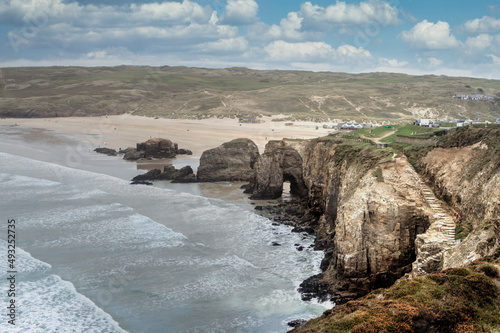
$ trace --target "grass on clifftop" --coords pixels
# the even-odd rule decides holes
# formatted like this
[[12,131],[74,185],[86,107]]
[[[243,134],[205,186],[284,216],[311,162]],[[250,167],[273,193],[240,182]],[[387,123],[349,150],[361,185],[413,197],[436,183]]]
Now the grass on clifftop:
[[302,327],[293,330],[292,332],[310,333],[315,332],[375,333],[404,332],[500,332],[500,299],[499,295],[500,275],[499,261],[500,251],[497,251],[496,255],[486,258],[491,262],[479,261],[466,268],[455,268],[413,279],[405,280],[387,289],[376,290],[364,297],[338,306],[325,312],[321,317],[311,320]]

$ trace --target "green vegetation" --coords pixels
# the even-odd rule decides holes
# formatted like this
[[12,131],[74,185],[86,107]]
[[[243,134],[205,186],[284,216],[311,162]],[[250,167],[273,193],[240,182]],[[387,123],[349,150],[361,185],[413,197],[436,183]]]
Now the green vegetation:
[[498,255],[486,258],[489,262],[483,261],[476,262],[468,267],[451,269],[421,277],[402,281],[387,289],[376,290],[366,296],[342,305],[338,305],[331,310],[325,312],[321,317],[311,320],[303,327],[295,329],[291,332],[350,332],[354,333],[411,332],[498,332],[500,328],[500,311]]
[[458,240],[463,240],[473,231],[473,227],[471,222],[469,221],[466,222],[461,224],[457,224],[455,228],[455,239]]
[[[244,115],[265,116],[281,114],[286,121],[301,120],[327,121],[331,119],[362,122],[390,121],[394,123],[402,123],[419,118],[443,118],[474,117],[479,111],[485,119],[496,119],[500,110],[500,100],[488,101],[463,101],[452,97],[457,93],[475,93],[478,87],[483,89],[485,94],[495,96],[500,93],[500,81],[480,79],[436,76],[412,76],[401,74],[377,73],[353,74],[322,72],[288,71],[262,71],[243,68],[211,69],[178,67],[119,66],[115,67],[53,67],[1,68],[1,81],[3,85],[1,100],[3,116],[33,117],[52,116],[76,116],[118,114],[127,113],[154,117],[179,118],[233,117]],[[429,115],[423,115],[422,110],[429,110]]]
[[[418,126],[414,125],[406,125],[402,126],[395,126],[396,130],[396,132],[395,133],[380,140],[381,142],[390,143],[394,143],[396,136],[404,136],[408,137],[417,138],[416,136],[411,136],[412,134],[431,133],[436,133],[441,132],[442,134],[442,130],[425,127]],[[432,136],[426,136],[428,137],[423,137],[426,139]]]
[[379,167],[381,166],[377,167],[373,173],[373,176],[376,177],[377,182],[384,182],[384,179],[381,167]]

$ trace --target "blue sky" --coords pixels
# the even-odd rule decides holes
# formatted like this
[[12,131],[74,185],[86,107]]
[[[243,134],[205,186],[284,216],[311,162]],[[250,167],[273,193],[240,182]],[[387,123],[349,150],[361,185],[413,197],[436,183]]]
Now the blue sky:
[[0,0],[0,67],[67,65],[100,66],[130,65],[174,66],[179,65],[214,68],[240,66],[258,69],[287,69],[359,73],[374,71],[480,77],[500,79],[500,2],[496,0],[463,1],[397,0],[338,1],[316,0],[305,1],[285,0],[272,1],[250,0],[183,0],[179,1],[107,0]]

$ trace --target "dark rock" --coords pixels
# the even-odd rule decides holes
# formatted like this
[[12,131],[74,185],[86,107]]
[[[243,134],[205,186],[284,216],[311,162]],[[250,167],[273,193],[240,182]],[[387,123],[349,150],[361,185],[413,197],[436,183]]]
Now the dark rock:
[[123,159],[128,160],[138,160],[144,157],[144,152],[138,151],[137,149],[131,148],[131,149],[129,148],[127,152],[124,155]]
[[193,155],[192,151],[191,151],[187,149],[178,149],[177,152],[177,154],[182,155]]
[[105,154],[109,156],[117,156],[117,151],[115,149],[107,148],[96,148],[94,151],[98,153]]
[[201,155],[197,176],[198,180],[203,182],[216,181],[249,181],[254,174],[253,167],[259,156],[258,148],[254,142],[248,139],[235,139],[220,146],[206,151]]
[[263,210],[263,207],[261,206],[255,206],[255,208],[253,209],[261,211]]
[[298,251],[303,251],[304,249],[304,247],[302,246],[300,246],[298,247],[297,248]]
[[163,173],[160,169],[155,169],[151,170],[144,174],[135,177],[131,180],[171,180],[176,183],[183,183],[196,182],[196,177],[191,167],[190,166],[186,166],[178,170],[170,164],[166,166],[165,165]]
[[272,242],[272,246],[281,246],[281,244],[277,242]]
[[298,320],[294,320],[287,323],[287,325],[291,327],[296,328],[306,323],[308,321],[301,319],[296,319]]
[[139,175],[133,178],[132,181],[139,181],[154,180],[158,180],[159,177],[161,173],[161,170],[157,169],[153,169],[145,173],[146,174]]
[[134,181],[129,184],[133,185],[153,185],[153,183],[145,181]]
[[141,143],[137,143],[137,151],[144,151],[144,158],[176,158],[176,144],[172,143],[169,139],[157,138],[153,138]]

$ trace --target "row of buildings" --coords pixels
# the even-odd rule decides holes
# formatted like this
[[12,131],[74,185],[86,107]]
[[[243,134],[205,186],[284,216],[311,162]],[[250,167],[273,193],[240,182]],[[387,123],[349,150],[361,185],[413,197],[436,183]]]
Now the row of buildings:
[[464,100],[468,100],[468,99],[477,101],[480,100],[493,100],[497,98],[498,97],[479,94],[457,94],[452,97],[457,98]]

